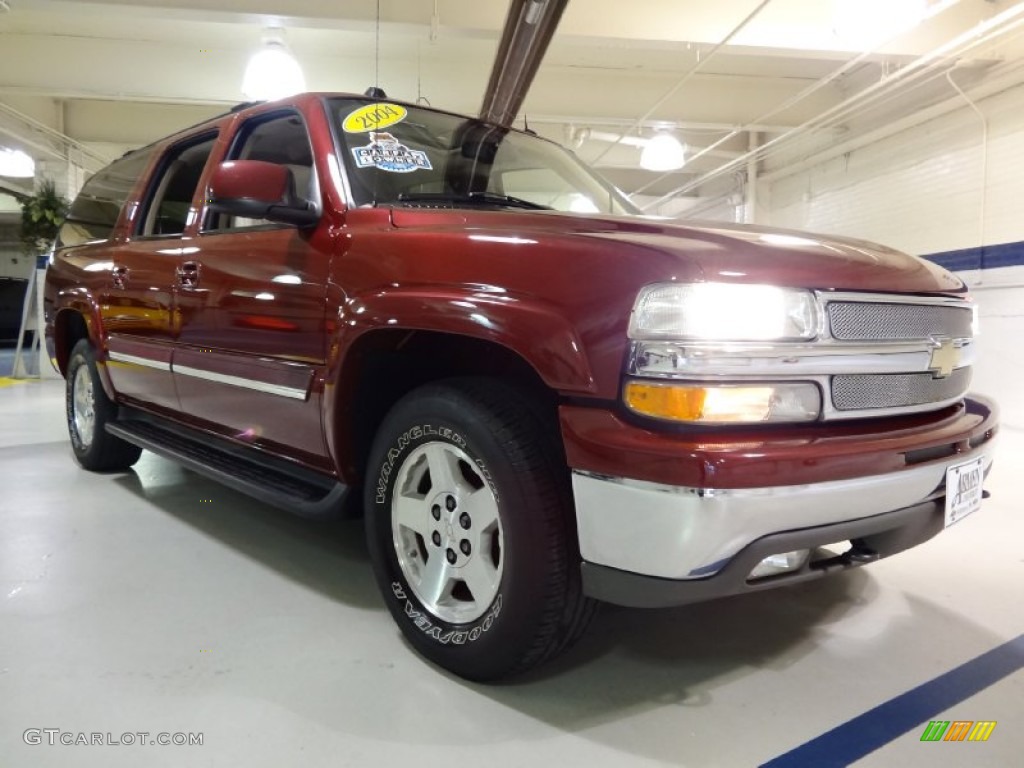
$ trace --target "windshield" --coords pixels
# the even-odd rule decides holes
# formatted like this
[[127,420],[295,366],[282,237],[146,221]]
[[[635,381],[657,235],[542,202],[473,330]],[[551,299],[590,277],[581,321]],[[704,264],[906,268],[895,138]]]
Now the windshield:
[[464,117],[393,103],[354,99],[330,99],[329,105],[356,205],[401,205],[421,207],[465,207],[492,206],[588,213],[637,214],[637,210],[625,197],[562,147],[538,137]]

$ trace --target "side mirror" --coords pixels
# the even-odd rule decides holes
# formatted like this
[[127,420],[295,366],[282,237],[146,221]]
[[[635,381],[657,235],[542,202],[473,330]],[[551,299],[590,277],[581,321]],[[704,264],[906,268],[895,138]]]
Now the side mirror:
[[321,212],[316,204],[296,195],[294,174],[290,168],[284,165],[253,160],[239,160],[220,163],[214,170],[209,184],[208,199],[210,209],[217,212],[254,219],[263,219],[303,227],[315,226],[320,219]]

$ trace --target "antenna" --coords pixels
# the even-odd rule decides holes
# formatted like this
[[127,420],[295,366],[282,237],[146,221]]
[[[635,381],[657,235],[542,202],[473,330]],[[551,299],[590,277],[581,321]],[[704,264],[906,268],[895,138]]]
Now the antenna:
[[375,90],[380,90],[380,79],[379,75],[380,67],[380,29],[381,23],[380,0],[376,0],[375,46],[375,81],[374,79]]

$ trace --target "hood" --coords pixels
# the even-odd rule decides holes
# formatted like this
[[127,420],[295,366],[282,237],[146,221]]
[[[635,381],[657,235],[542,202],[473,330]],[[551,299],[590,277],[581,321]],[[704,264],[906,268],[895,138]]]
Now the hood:
[[656,264],[663,280],[673,279],[675,270],[688,275],[700,274],[708,282],[762,283],[825,290],[913,293],[965,294],[965,284],[950,272],[933,263],[878,244],[848,238],[748,225],[734,225],[715,222],[676,222],[657,218],[607,216],[540,211],[419,209],[395,207],[391,212],[393,226],[403,229],[473,232],[477,238],[529,238],[557,246],[559,241],[571,240],[577,253],[583,238],[596,239],[606,246],[614,245],[631,259],[644,258],[652,268]]

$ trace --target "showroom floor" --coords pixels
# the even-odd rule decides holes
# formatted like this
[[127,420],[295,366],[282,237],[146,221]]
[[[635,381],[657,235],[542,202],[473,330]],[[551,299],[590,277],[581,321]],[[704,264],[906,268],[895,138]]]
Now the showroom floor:
[[[530,678],[497,687],[467,684],[423,663],[403,641],[384,608],[371,576],[360,521],[321,525],[290,517],[146,453],[133,472],[105,476],[86,473],[72,461],[63,423],[62,383],[0,381],[0,766],[394,765],[399,764],[565,765],[800,766],[844,765],[869,752],[857,765],[1017,766],[1024,749],[1024,520],[1018,475],[1024,456],[1024,432],[1004,428],[984,510],[924,546],[866,569],[787,590],[655,613],[607,608],[575,651]],[[202,746],[92,745],[49,745],[43,729],[127,741],[121,734],[202,733]],[[928,720],[985,720],[999,723],[986,743],[920,742]]]

